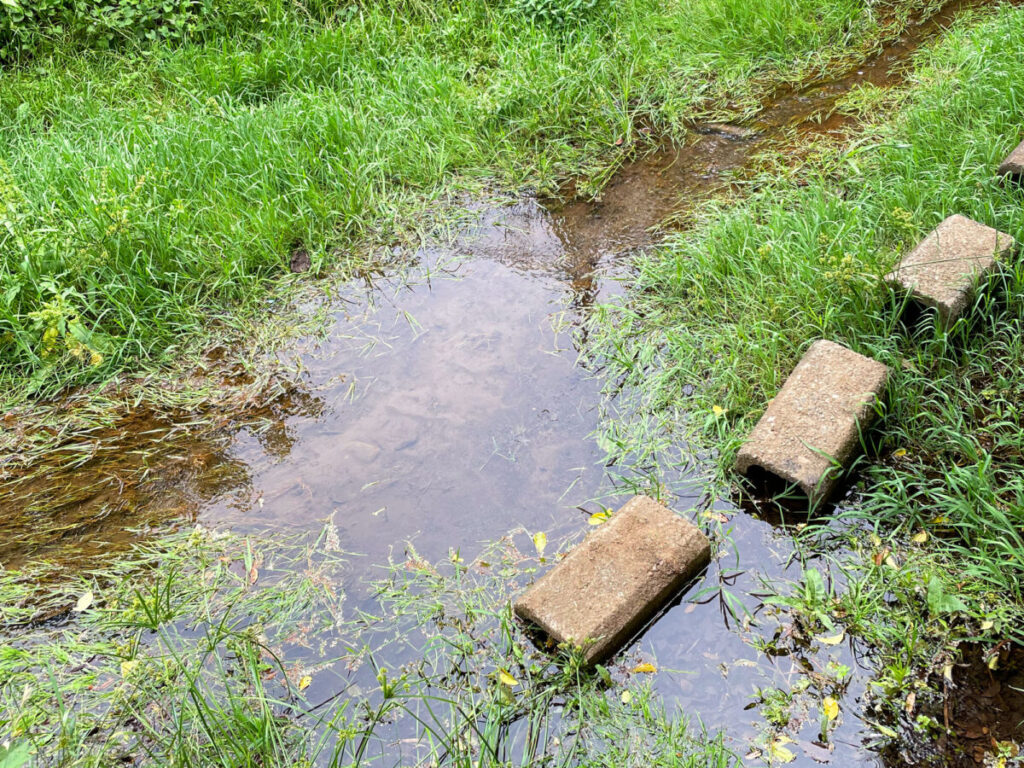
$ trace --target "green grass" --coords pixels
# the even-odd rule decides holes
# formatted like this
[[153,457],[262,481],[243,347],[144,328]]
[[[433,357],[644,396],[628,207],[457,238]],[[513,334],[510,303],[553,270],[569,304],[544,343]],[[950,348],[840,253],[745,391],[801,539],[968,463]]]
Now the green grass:
[[457,195],[488,187],[552,189],[565,176],[601,177],[643,142],[633,128],[642,122],[679,137],[687,120],[724,111],[752,112],[771,84],[821,73],[836,59],[868,46],[922,0],[905,0],[883,8],[858,0],[675,1],[605,0],[575,22],[558,28],[530,21],[526,4],[464,0],[452,3],[371,4],[333,13],[321,2],[314,17],[293,8],[235,22],[230,36],[97,53],[57,40],[55,50],[4,71],[0,84],[0,117],[6,126],[0,152],[0,377],[11,400],[189,358],[211,333],[229,334],[260,312],[261,303],[285,277],[292,250],[307,249],[317,271],[330,266],[339,277],[366,265],[373,243],[400,241],[432,227]]
[[897,114],[839,146],[823,141],[803,160],[766,156],[764,176],[751,181],[743,198],[708,204],[693,229],[677,234],[638,264],[638,277],[626,300],[594,317],[590,339],[599,339],[596,359],[622,392],[604,438],[610,454],[633,457],[639,466],[672,463],[684,438],[689,449],[716,449],[712,484],[733,488],[729,470],[736,450],[808,345],[817,338],[833,339],[889,365],[889,404],[867,443],[868,457],[857,464],[858,501],[840,511],[841,519],[815,517],[798,540],[805,555],[833,552],[831,566],[845,572],[846,590],[834,604],[850,630],[876,646],[881,667],[878,696],[895,712],[911,685],[926,686],[967,639],[990,646],[1007,637],[1019,642],[1024,603],[1024,438],[1019,423],[1024,384],[1024,262],[1017,256],[980,293],[970,314],[945,333],[930,323],[907,328],[898,320],[902,303],[880,280],[907,251],[946,216],[960,212],[1024,240],[1024,191],[1005,188],[993,176],[998,163],[1020,141],[1024,124],[1024,82],[1014,74],[1024,50],[1024,11],[1007,6],[975,25],[963,24],[936,47],[921,52]]
[[512,618],[508,600],[537,565],[504,540],[472,563],[426,563],[414,553],[384,570],[373,600],[349,606],[344,589],[345,555],[336,550],[336,531],[329,525],[318,539],[228,535],[198,528],[138,546],[112,563],[79,573],[38,564],[14,571],[0,571],[0,742],[5,766],[102,766],[122,763],[168,766],[297,766],[438,765],[479,768],[516,765],[726,767],[736,762],[719,737],[690,730],[685,718],[665,712],[643,675],[616,668],[586,671],[570,653],[561,654],[558,663],[535,649]]

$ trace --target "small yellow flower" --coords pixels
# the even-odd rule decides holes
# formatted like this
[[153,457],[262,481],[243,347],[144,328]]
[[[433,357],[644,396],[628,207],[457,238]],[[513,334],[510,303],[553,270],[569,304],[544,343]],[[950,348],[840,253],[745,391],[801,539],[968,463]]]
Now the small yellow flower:
[[719,418],[723,416],[727,413],[727,409],[724,408],[718,405],[714,405],[712,409],[715,416]]

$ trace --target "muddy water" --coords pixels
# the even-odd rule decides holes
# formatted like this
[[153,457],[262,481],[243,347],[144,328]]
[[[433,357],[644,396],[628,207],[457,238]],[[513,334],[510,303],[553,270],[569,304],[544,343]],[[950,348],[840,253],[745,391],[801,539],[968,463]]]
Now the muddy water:
[[[200,441],[180,426],[131,419],[120,439],[101,433],[65,454],[76,466],[8,486],[0,504],[5,560],[103,550],[124,536],[125,526],[177,516],[252,529],[271,527],[314,530],[333,518],[345,549],[364,555],[354,560],[351,589],[395,550],[411,544],[428,560],[442,558],[453,549],[470,554],[518,525],[554,538],[579,531],[600,503],[613,507],[622,500],[603,464],[605,453],[595,438],[600,383],[576,365],[574,324],[589,305],[614,295],[628,271],[629,254],[652,243],[654,227],[693,202],[726,186],[758,150],[782,141],[794,126],[802,132],[842,130],[842,119],[831,117],[838,98],[860,83],[888,86],[899,78],[899,66],[916,46],[937,33],[948,15],[911,29],[903,39],[842,78],[783,94],[748,127],[697,126],[687,146],[661,149],[625,166],[597,201],[542,205],[529,200],[481,211],[477,221],[450,243],[413,253],[410,269],[363,290],[341,285],[330,304],[331,328],[323,339],[298,345],[288,354],[297,371],[297,389],[275,412],[240,421]],[[767,655],[753,649],[752,636],[768,641],[787,632],[756,599],[761,579],[799,578],[789,532],[723,503],[709,510],[696,477],[664,477],[679,509],[711,514],[728,542],[701,586],[720,586],[760,619],[749,627],[735,625],[723,594],[695,603],[693,592],[656,621],[629,653],[658,661],[657,690],[712,731],[723,729],[741,755],[763,734],[764,721],[752,705],[759,689],[788,689],[810,671],[826,676],[830,661],[853,670],[849,687],[818,692],[842,696],[843,713],[829,752],[816,744],[820,697],[806,696],[806,711],[788,728],[795,765],[881,765],[866,745],[872,732],[859,719],[857,701],[871,673],[845,643]]]

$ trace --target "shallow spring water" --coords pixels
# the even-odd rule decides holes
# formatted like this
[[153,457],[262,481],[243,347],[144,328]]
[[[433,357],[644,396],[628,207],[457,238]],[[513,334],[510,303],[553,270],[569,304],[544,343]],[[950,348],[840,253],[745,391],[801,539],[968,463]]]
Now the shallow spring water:
[[[580,531],[600,504],[615,508],[623,499],[604,465],[605,453],[596,441],[601,382],[577,366],[573,330],[588,306],[618,293],[617,278],[628,277],[629,252],[652,244],[650,229],[684,206],[725,186],[761,146],[791,126],[806,131],[841,131],[842,120],[827,118],[836,100],[857,83],[891,84],[896,66],[948,18],[940,15],[844,78],[787,94],[760,114],[752,132],[732,132],[705,126],[686,147],[668,148],[624,167],[597,202],[545,206],[531,199],[487,210],[451,244],[418,251],[408,272],[365,288],[343,287],[331,306],[331,326],[324,339],[298,344],[291,354],[301,383],[267,420],[227,429],[215,438],[195,441],[183,426],[134,419],[124,425],[127,439],[80,453],[89,481],[50,477],[18,490],[20,500],[35,490],[32,504],[0,502],[5,536],[0,555],[8,564],[25,557],[104,552],[129,526],[178,515],[239,528],[317,529],[330,517],[339,529],[341,548],[363,555],[353,561],[352,584],[357,584],[409,540],[427,561],[445,557],[452,548],[471,555],[515,527],[546,532],[551,540]],[[822,670],[831,662],[853,669],[831,753],[814,744],[817,712],[811,712],[792,746],[794,765],[882,765],[867,745],[873,734],[858,716],[857,702],[872,672],[847,642],[803,655],[772,657],[756,651],[717,601],[691,602],[700,586],[722,584],[757,612],[760,580],[798,579],[790,533],[721,501],[709,510],[699,481],[684,475],[666,479],[676,509],[714,515],[731,540],[704,580],[649,628],[630,652],[659,662],[656,688],[668,702],[726,738],[742,756],[765,724],[751,704],[758,688],[789,688],[809,670]],[[62,520],[61,530],[43,542],[33,535],[41,516]]]

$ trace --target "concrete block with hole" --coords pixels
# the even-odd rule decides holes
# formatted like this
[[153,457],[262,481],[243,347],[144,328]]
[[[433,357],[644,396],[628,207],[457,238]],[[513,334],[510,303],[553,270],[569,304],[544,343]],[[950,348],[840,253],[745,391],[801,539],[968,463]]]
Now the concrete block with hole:
[[629,501],[516,600],[513,607],[519,617],[537,626],[551,639],[559,643],[568,642],[582,648],[586,662],[592,664],[606,659],[626,643],[673,597],[706,566],[710,558],[710,542],[697,526],[650,498],[638,495]]
[[1024,185],[1024,141],[1004,160],[997,172],[999,176],[1004,177],[1014,183]]
[[883,395],[888,373],[886,366],[830,341],[819,340],[810,347],[769,406],[739,451],[734,468],[741,474],[778,486],[799,488],[813,507],[830,496],[839,478],[860,450],[862,433],[870,424],[876,413],[876,402]]
[[901,291],[907,292],[913,301],[922,306],[935,308],[940,324],[948,326],[970,306],[977,283],[995,268],[1000,260],[1011,254],[1016,245],[1013,237],[961,215],[953,215],[946,219],[903,259],[897,268],[885,280]]

